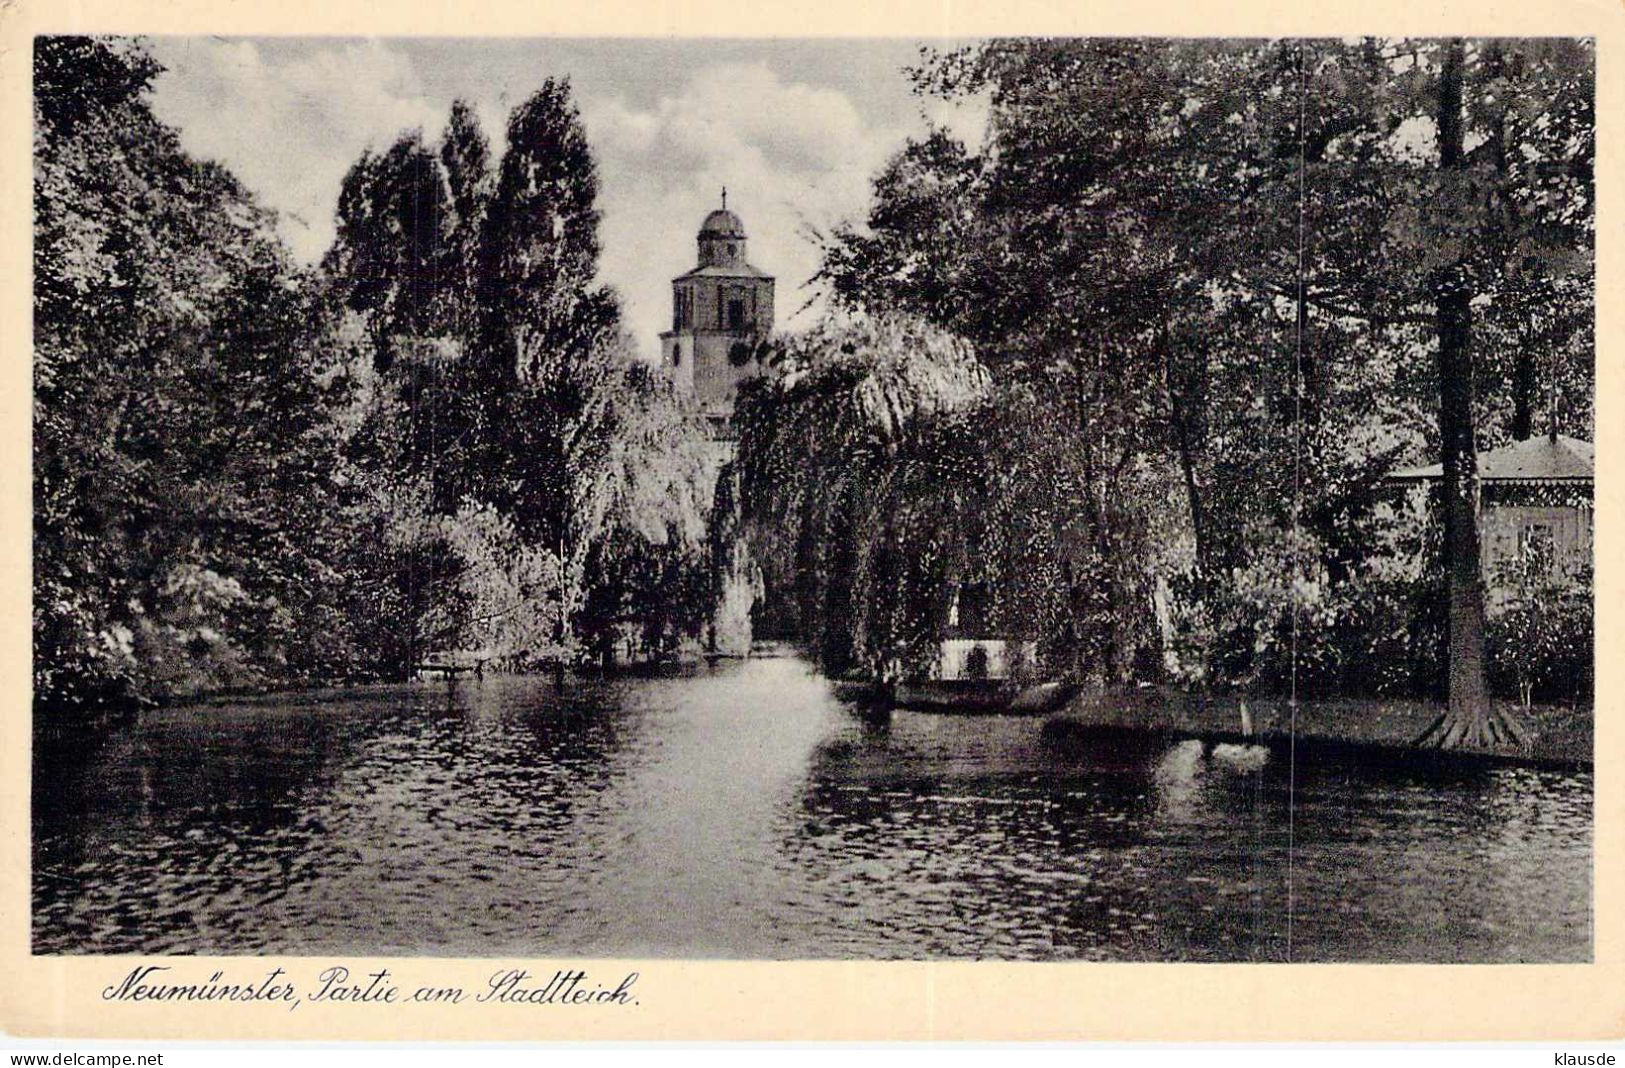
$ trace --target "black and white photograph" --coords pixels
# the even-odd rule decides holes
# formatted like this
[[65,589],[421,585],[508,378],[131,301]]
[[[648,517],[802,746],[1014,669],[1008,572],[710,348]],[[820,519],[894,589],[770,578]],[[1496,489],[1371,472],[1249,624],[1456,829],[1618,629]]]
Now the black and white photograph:
[[318,956],[591,960],[1540,964],[1593,962],[1596,40],[1583,37],[909,37],[233,36],[35,36],[32,41],[32,688],[28,938],[32,956]]

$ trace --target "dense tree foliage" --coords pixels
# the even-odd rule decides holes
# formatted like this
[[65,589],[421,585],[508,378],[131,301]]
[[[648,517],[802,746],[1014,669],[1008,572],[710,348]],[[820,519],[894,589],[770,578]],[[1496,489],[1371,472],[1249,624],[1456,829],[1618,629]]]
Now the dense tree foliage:
[[[816,509],[787,524],[789,499],[764,478],[749,505],[780,556],[842,562],[876,543],[937,543],[943,515],[1019,516],[1031,530],[1003,551],[958,534],[964,560],[1048,584],[1049,612],[1033,612],[1018,581],[988,587],[1052,647],[1074,650],[1047,669],[1117,681],[1161,666],[1200,680],[1312,689],[1437,686],[1447,658],[1457,723],[1448,742],[1490,740],[1479,662],[1483,612],[1471,502],[1475,449],[1546,425],[1591,436],[1592,47],[1584,42],[1017,40],[928,55],[915,76],[922,93],[985,97],[991,116],[985,144],[966,147],[939,130],[907,146],[876,178],[870,216],[831,235],[821,274],[838,306],[892,316],[903,312],[967,341],[990,378],[983,417],[926,415],[904,437],[942,439],[926,453],[987,459],[972,494],[943,488],[953,505],[881,504],[876,487],[913,485],[907,447],[873,461],[837,420],[807,417],[828,431],[766,429],[752,447],[783,456],[823,493],[832,449],[864,467],[860,529]],[[1422,454],[1445,458],[1445,537],[1406,525],[1381,476]],[[885,594],[926,604],[918,655],[927,657],[954,587],[980,577],[962,565],[905,575]],[[851,392],[846,380],[879,372],[894,355],[869,360],[863,373],[832,353],[817,377],[779,386],[809,411]],[[833,649],[862,634],[870,604],[857,603]],[[798,584],[803,596],[855,595],[839,583]],[[830,391],[821,401],[799,397],[817,379]],[[1146,634],[1162,636],[1161,656],[1144,656]]]
[[[810,642],[827,670],[891,676],[929,673],[950,625],[1030,642],[1029,671],[1108,684],[1160,678],[1287,691],[1449,692],[1439,742],[1483,745],[1516,729],[1487,709],[1486,680],[1524,696],[1556,690],[1590,630],[1584,596],[1529,592],[1486,620],[1476,530],[1476,451],[1551,430],[1592,436],[1593,47],[1585,41],[997,41],[926,57],[912,77],[925,95],[986,98],[991,118],[984,143],[968,146],[938,130],[909,143],[876,176],[869,215],[828,235],[820,274],[833,310],[820,328],[773,344],[772,372],[740,389],[737,463],[727,463],[665,379],[630,357],[614,294],[598,284],[598,173],[567,81],[550,80],[512,111],[499,157],[465,102],[435,140],[415,130],[354,162],[336,202],[337,240],[314,272],[293,265],[265,214],[223,169],[189,158],[144,101],[158,67],[136,44],[79,37],[36,42],[35,687],[42,708],[67,719],[116,703],[222,686],[349,675],[400,676],[433,652],[458,649],[517,663],[660,654],[684,639],[737,648],[765,584],[773,626]],[[1383,476],[1424,456],[1442,460],[1443,482],[1425,523]]]
[[[840,672],[857,666],[877,672],[899,641],[922,640],[934,623],[931,601],[945,595],[938,585],[900,587],[896,569],[940,569],[945,545],[928,543],[927,524],[948,541],[963,540],[953,499],[975,475],[976,457],[936,454],[935,443],[917,438],[931,416],[962,412],[976,405],[986,390],[985,376],[965,345],[919,321],[862,318],[811,332],[774,355],[779,374],[743,384],[736,407],[742,496],[765,576],[790,614],[789,627],[810,642],[827,668]],[[880,502],[911,494],[921,508],[921,525],[905,531],[880,531],[889,511]],[[907,457],[920,461],[916,479],[899,479]],[[892,592],[905,599],[918,593],[928,603],[911,605],[888,598]]]
[[705,531],[716,477],[697,422],[664,381],[627,355],[612,294],[596,286],[596,174],[567,84],[552,80],[515,110],[499,164],[468,105],[458,103],[437,146],[410,131],[381,153],[364,153],[345,178],[337,206],[337,240],[315,273],[294,267],[264,211],[219,167],[189,158],[144,99],[159,68],[135,42],[41,37],[36,44],[35,690],[50,723],[86,719],[135,701],[223,687],[358,675],[398,677],[435,651],[468,650],[517,662],[611,652],[624,634],[637,654],[700,635],[709,617],[714,553]]
[[700,427],[663,379],[635,361],[619,331],[614,295],[597,285],[597,174],[567,83],[549,80],[510,116],[504,153],[493,169],[487,140],[467,104],[455,104],[437,152],[409,132],[382,156],[363,155],[345,179],[338,237],[323,266],[328,300],[372,354],[348,364],[370,398],[350,454],[359,478],[382,488],[380,512],[399,517],[384,544],[399,545],[411,563],[403,574],[425,595],[407,599],[416,649],[464,648],[519,662],[592,654],[609,661],[618,649],[645,656],[699,635],[711,608],[699,594],[708,569],[705,525],[715,471],[703,462]]
[[328,638],[345,639],[317,621],[341,617],[331,564],[353,535],[340,508],[332,412],[345,391],[324,374],[319,322],[304,277],[291,265],[266,216],[227,173],[187,157],[142,100],[158,68],[137,48],[81,38],[39,38],[36,44],[35,445],[35,687],[42,703],[68,718],[92,715],[105,701],[192,685],[227,686],[266,672],[297,677],[333,671]]

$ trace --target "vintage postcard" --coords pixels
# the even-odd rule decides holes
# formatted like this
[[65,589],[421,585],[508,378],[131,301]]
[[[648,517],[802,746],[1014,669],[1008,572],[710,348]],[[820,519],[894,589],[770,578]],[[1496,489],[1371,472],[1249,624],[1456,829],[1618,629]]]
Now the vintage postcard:
[[6,431],[10,434],[3,1027],[19,1035],[159,1037],[1354,1039],[1618,1037],[1623,1029],[1617,729],[1610,664],[1610,356],[1619,350],[1619,161],[1621,9],[1581,3],[1444,13],[1351,6],[1296,23],[1236,9],[1206,18],[1170,5],[1138,17],[921,4],[884,18],[848,4],[745,12],[726,4],[564,10],[84,5],[63,12],[25,3],[5,10]]

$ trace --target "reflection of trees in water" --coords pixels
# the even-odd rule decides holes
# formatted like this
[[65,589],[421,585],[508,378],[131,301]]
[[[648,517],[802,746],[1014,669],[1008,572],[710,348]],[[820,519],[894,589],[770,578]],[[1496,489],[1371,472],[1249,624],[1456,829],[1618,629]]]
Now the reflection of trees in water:
[[[1288,771],[1281,759],[1253,769],[1193,742],[1048,743],[1035,720],[900,713],[870,721],[834,709],[825,685],[786,662],[753,662],[687,679],[581,681],[556,694],[548,681],[510,677],[365,692],[301,706],[302,699],[158,713],[36,789],[35,937],[37,950],[391,951],[623,950],[756,956],[1081,958],[1192,960],[1280,959],[1286,954]],[[1435,773],[1300,759],[1295,778],[1295,959],[1555,958],[1588,952],[1590,777],[1516,770]]]
[[[881,724],[857,720],[817,750],[797,814],[781,841],[781,866],[813,884],[817,897],[838,907],[806,919],[821,945],[851,945],[856,956],[1163,957],[1153,920],[1158,896],[1149,844],[1159,807],[1148,752],[1103,761],[1104,768],[1070,762],[1076,753],[1058,756],[1038,745],[1036,722],[901,715]],[[888,951],[886,938],[903,944]]]
[[[311,886],[345,887],[361,902],[377,891],[368,884],[409,864],[429,853],[443,878],[457,879],[484,852],[538,849],[570,823],[580,798],[609,790],[618,735],[611,691],[591,684],[557,695],[540,679],[499,677],[476,682],[391,688],[304,709],[298,696],[272,702],[170,710],[113,737],[91,760],[40,765],[37,772],[34,831],[36,940],[42,949],[156,949],[208,940],[202,949],[258,948],[301,932],[278,927],[277,912],[307,907],[289,900]],[[356,931],[364,935],[370,917],[354,903]]]
[[540,816],[556,826],[568,821],[578,797],[604,792],[616,774],[614,755],[622,741],[616,701],[622,696],[614,682],[588,679],[571,683],[559,693],[537,676],[498,676],[473,685],[459,684],[455,714],[431,720],[432,734],[421,737],[419,747],[445,771],[452,772],[463,800],[501,830],[537,830]]
[[34,884],[35,936],[42,948],[68,948],[143,949],[191,944],[204,909],[222,916],[245,913],[285,892],[313,862],[326,827],[306,813],[299,799],[331,791],[346,730],[338,717],[276,714],[240,707],[173,709],[115,735],[91,760],[37,766],[34,823]]
[[[822,892],[856,910],[838,935],[858,943],[878,932],[876,912],[907,929],[894,935],[931,947],[927,954],[1190,960],[1282,959],[1285,954],[1287,812],[1284,767],[1260,761],[1261,750],[1241,746],[1213,754],[1201,742],[1070,744],[1038,759],[1011,740],[991,747],[1006,764],[994,773],[986,760],[965,776],[947,774],[932,745],[937,732],[894,719],[886,729],[855,723],[819,750],[799,812],[783,843],[784,866],[813,874]],[[1334,897],[1301,904],[1317,912],[1341,904]],[[1333,815],[1308,818],[1310,828]]]
[[[1569,775],[1511,767],[1494,774],[1478,811],[1485,819],[1480,860],[1489,895],[1500,900],[1529,903],[1521,914],[1531,932],[1524,937],[1540,945],[1576,938],[1588,952],[1592,941],[1592,887],[1590,871],[1592,857],[1593,799],[1590,774],[1572,777],[1586,784],[1586,790],[1573,789]],[[1586,849],[1573,849],[1575,841],[1584,841]]]

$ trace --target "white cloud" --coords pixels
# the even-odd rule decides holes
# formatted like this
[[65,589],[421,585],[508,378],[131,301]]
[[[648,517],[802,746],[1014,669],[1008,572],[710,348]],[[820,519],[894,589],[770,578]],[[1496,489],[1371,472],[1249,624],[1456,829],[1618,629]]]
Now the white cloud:
[[180,130],[183,146],[195,156],[219,160],[231,169],[263,202],[282,213],[281,228],[298,258],[308,262],[318,259],[332,241],[338,190],[343,176],[364,148],[382,149],[404,130],[421,127],[431,139],[445,122],[446,110],[424,98],[411,64],[381,41],[332,42],[284,56],[271,55],[259,42],[191,38],[157,40],[154,50],[168,69],[154,88],[154,113]]
[[698,70],[685,85],[644,111],[615,98],[586,102],[584,119],[603,177],[603,275],[623,293],[629,326],[647,352],[670,317],[668,279],[694,265],[694,235],[705,214],[717,205],[723,185],[729,189],[729,204],[747,225],[750,261],[777,277],[780,325],[799,325],[793,316],[810,294],[801,287],[817,268],[817,249],[807,236],[808,226],[823,229],[866,210],[871,174],[902,142],[903,130],[868,124],[850,98],[833,88],[786,82],[764,63],[709,65]]
[[[791,53],[721,60],[694,52],[695,63],[639,71],[635,42],[613,55],[618,76],[583,58],[528,62],[519,54],[493,64],[479,42],[437,47],[379,40],[227,41],[210,38],[155,40],[157,56],[169,69],[154,88],[154,111],[178,129],[188,152],[225,163],[262,201],[280,213],[283,234],[300,260],[314,263],[332,242],[337,195],[343,175],[366,148],[382,149],[403,131],[420,127],[431,141],[440,135],[455,95],[471,100],[499,155],[508,111],[550,75],[571,75],[601,176],[601,279],[622,293],[628,327],[647,356],[670,319],[669,279],[694,265],[694,232],[725,186],[749,233],[751,262],[777,276],[780,326],[801,326],[807,317],[791,318],[809,295],[801,286],[817,267],[817,250],[806,236],[808,226],[826,231],[838,221],[866,214],[871,176],[908,134],[924,130],[923,116],[908,121],[904,83],[869,86],[865,78],[843,89],[819,82],[817,65],[804,63],[798,77],[785,76]],[[967,106],[929,105],[928,118],[973,141],[979,140],[986,106],[973,101]]]

